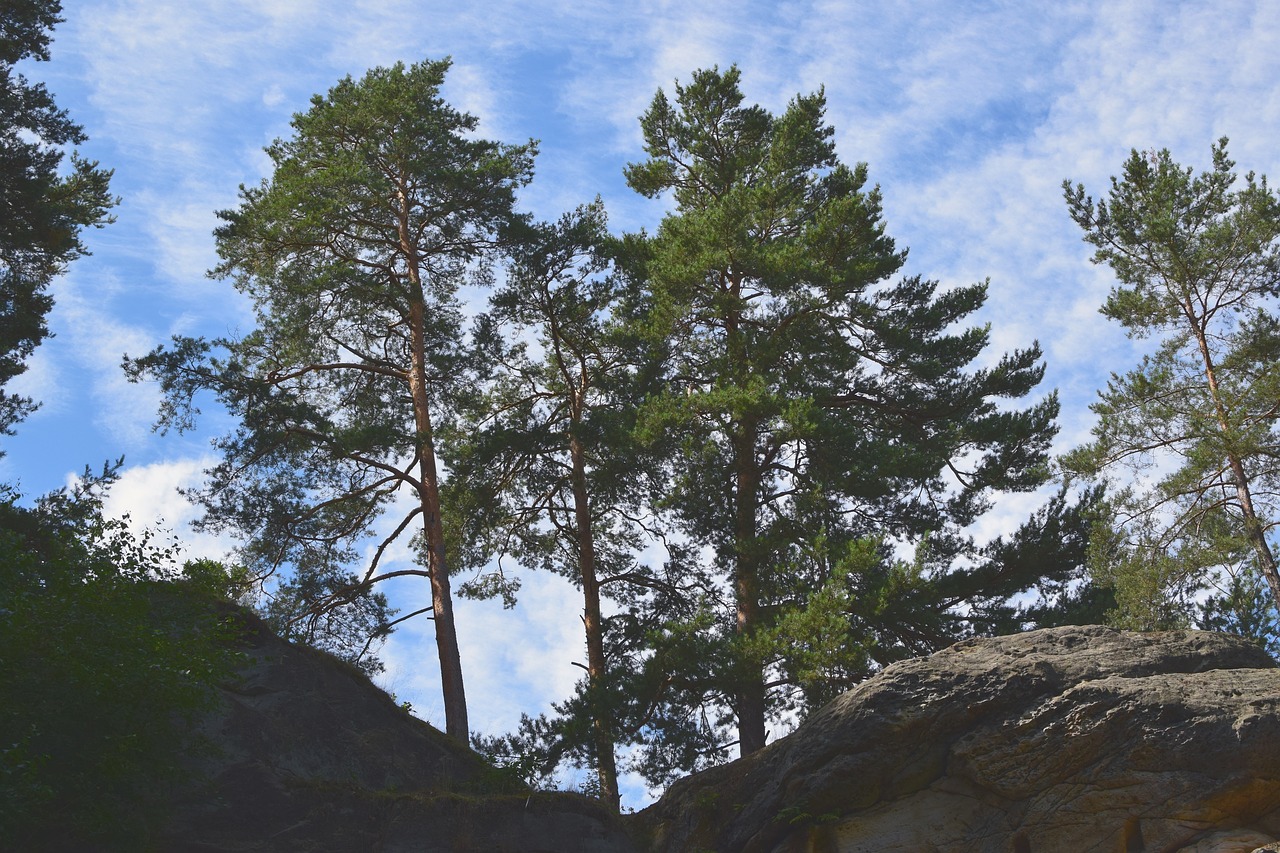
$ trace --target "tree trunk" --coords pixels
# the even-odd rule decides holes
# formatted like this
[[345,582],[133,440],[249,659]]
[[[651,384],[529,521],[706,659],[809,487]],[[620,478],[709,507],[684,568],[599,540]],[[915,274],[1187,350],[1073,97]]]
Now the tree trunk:
[[[759,477],[755,462],[754,424],[738,423],[739,433],[734,438],[736,504],[735,509],[735,561],[736,635],[741,642],[748,639],[757,631],[759,620],[759,591],[756,505]],[[766,707],[762,663],[745,657],[741,662],[735,698],[739,724],[739,746],[741,755],[746,756],[764,747],[766,738],[765,719]]]
[[439,486],[426,381],[424,328],[425,306],[419,297],[411,304],[412,348],[413,365],[410,374],[410,385],[418,440],[420,477],[419,498],[423,513],[423,530],[427,547],[434,623],[440,668],[446,733],[463,744],[469,744],[469,728],[464,685],[452,605],[451,589],[440,510]]
[[[757,632],[759,619],[759,570],[757,508],[760,474],[757,464],[755,443],[757,424],[750,416],[737,415],[733,420],[730,439],[733,450],[734,487],[734,582],[736,613],[735,633],[739,643],[739,656],[734,699],[738,718],[740,756],[746,756],[763,748],[766,740],[765,718],[766,710],[763,663],[744,653],[743,645]],[[746,343],[741,331],[741,314],[736,307],[728,312],[725,325],[729,369],[736,385],[745,391],[751,376]],[[727,292],[735,302],[741,298],[742,277],[728,270],[725,281]]]
[[[1280,610],[1280,573],[1277,569],[1277,562],[1266,540],[1264,527],[1255,510],[1249,483],[1241,458],[1227,446],[1227,459],[1235,484],[1245,527],[1245,535],[1258,557],[1260,567],[1267,582],[1275,604]],[[1229,436],[1231,429],[1230,414],[1222,400],[1214,362],[1209,347],[1206,333],[1195,321],[1194,306],[1187,300],[1182,307],[1192,325],[1202,357],[1207,381],[1214,404],[1217,422],[1224,436]]]
[[578,435],[572,434],[570,438],[572,488],[574,500],[579,565],[584,593],[583,619],[588,653],[588,694],[591,698],[593,738],[595,744],[600,798],[616,812],[621,808],[613,731],[603,702],[604,680],[607,673],[600,600],[600,587],[595,562],[594,539],[585,472],[585,453]]
[[1278,573],[1276,560],[1266,540],[1262,524],[1255,511],[1251,494],[1241,460],[1233,454],[1228,458],[1236,482],[1238,498],[1241,502],[1244,519],[1246,537],[1254,549],[1258,557],[1260,567],[1267,582],[1277,609],[1280,610],[1280,573]]
[[402,183],[397,193],[399,246],[408,276],[409,323],[411,343],[411,361],[409,380],[419,455],[419,500],[423,515],[423,532],[427,549],[429,574],[432,592],[432,607],[440,670],[446,734],[465,745],[469,745],[469,728],[467,706],[453,611],[450,578],[440,508],[439,486],[429,396],[427,392],[426,337],[426,310],[418,246],[413,241],[409,227],[410,193]]

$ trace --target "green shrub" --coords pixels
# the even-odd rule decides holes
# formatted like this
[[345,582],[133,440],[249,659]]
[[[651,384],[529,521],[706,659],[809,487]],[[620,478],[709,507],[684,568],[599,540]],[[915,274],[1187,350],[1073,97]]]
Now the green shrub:
[[102,518],[101,499],[115,472],[111,468],[76,488],[46,496],[30,507],[19,507],[12,489],[0,496],[0,836],[13,850],[74,849],[79,845],[126,850],[146,849],[148,836],[162,823],[164,798],[181,776],[180,757],[195,744],[191,720],[214,701],[213,685],[228,675],[232,664],[230,610],[213,607],[207,591],[176,583],[171,550],[155,547],[148,536],[134,537],[122,523]]

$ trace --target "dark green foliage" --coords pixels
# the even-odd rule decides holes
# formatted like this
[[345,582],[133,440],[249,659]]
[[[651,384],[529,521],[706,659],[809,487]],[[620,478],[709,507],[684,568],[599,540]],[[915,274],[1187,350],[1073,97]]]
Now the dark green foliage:
[[[211,390],[241,424],[217,444],[224,457],[197,498],[206,509],[205,524],[243,537],[242,560],[260,580],[283,574],[273,616],[289,633],[357,658],[394,623],[374,584],[397,576],[421,576],[431,583],[432,603],[431,611],[439,649],[448,733],[463,741],[467,736],[465,701],[452,612],[451,561],[445,551],[436,438],[475,385],[461,326],[460,286],[488,284],[491,257],[521,220],[513,211],[516,190],[530,179],[534,146],[509,146],[475,137],[476,118],[452,109],[440,96],[448,60],[372,69],[360,80],[346,78],[293,119],[293,134],[266,149],[276,168],[270,180],[241,190],[241,206],[221,213],[216,245],[223,261],[212,274],[231,279],[256,307],[257,328],[242,338],[208,342],[184,339],[125,365],[133,377],[157,376],[166,395],[160,423],[184,429],[192,421],[195,394]],[[387,566],[383,558],[400,539],[416,541],[422,564]],[[378,526],[389,509],[396,516]]]
[[[1223,138],[1212,149],[1213,168],[1199,175],[1173,161],[1169,151],[1133,152],[1104,200],[1094,201],[1081,186],[1064,185],[1069,211],[1094,249],[1093,261],[1110,265],[1118,280],[1100,311],[1123,325],[1130,337],[1154,340],[1155,348],[1136,369],[1112,377],[1092,408],[1098,417],[1093,441],[1065,457],[1062,464],[1071,473],[1112,483],[1108,512],[1098,525],[1093,567],[1100,582],[1115,590],[1115,620],[1126,626],[1150,628],[1196,622],[1202,590],[1220,588],[1202,615],[1210,624],[1264,632],[1276,617],[1255,612],[1253,589],[1259,577],[1269,585],[1273,605],[1280,601],[1280,580],[1271,542],[1280,519],[1277,414],[1280,394],[1280,198],[1250,172],[1239,186]],[[1273,645],[1273,633],[1258,638]]]
[[1253,639],[1273,657],[1280,660],[1280,622],[1267,583],[1250,564],[1225,577],[1223,586],[1211,592],[1199,605],[1198,623],[1201,628],[1235,634]]
[[598,201],[554,222],[523,231],[504,285],[492,294],[490,311],[477,319],[475,361],[488,390],[461,402],[465,417],[450,428],[444,455],[453,474],[448,485],[451,524],[460,560],[477,569],[495,555],[516,556],[530,566],[556,571],[580,583],[580,544],[572,483],[571,445],[576,442],[585,455],[598,547],[609,548],[609,539],[616,539],[605,558],[615,573],[637,542],[618,527],[621,512],[638,513],[643,497],[634,444],[628,435],[636,413],[627,397],[636,395],[635,352],[629,352],[609,317],[623,297],[617,277],[608,274],[604,212]]
[[84,130],[58,108],[43,84],[32,84],[13,67],[22,60],[49,60],[50,29],[61,20],[59,0],[13,0],[0,7],[0,434],[11,432],[14,425],[37,407],[34,400],[5,393],[5,384],[26,370],[25,360],[49,334],[45,318],[53,303],[46,286],[72,261],[87,252],[80,240],[81,229],[100,226],[110,221],[107,211],[117,202],[107,191],[111,172],[71,154],[71,170],[59,175],[67,146],[85,142]]
[[536,756],[535,766],[547,777],[564,761],[579,767],[599,768],[599,744],[592,722],[607,714],[610,735],[619,754],[630,756],[619,763],[618,771],[635,770],[654,786],[663,786],[683,775],[724,760],[723,730],[733,722],[724,712],[723,684],[735,662],[717,631],[716,616],[703,596],[714,583],[696,567],[670,564],[644,570],[645,584],[613,584],[609,594],[620,604],[619,611],[602,618],[607,665],[600,680],[580,679],[573,696],[553,704],[553,713],[525,719],[507,744],[512,753]]
[[[1084,576],[1088,535],[1101,492],[1053,498],[1011,537],[980,546],[962,532],[1001,490],[1027,490],[1043,483],[1056,403],[1053,397],[1019,412],[997,401],[1027,396],[1041,377],[1036,348],[1002,358],[992,369],[971,369],[988,344],[986,329],[962,327],[986,296],[982,285],[944,292],[918,277],[888,282],[903,262],[879,220],[879,192],[865,190],[866,168],[848,169],[835,161],[819,95],[798,98],[781,117],[744,105],[732,71],[697,73],[673,105],[660,93],[642,122],[652,159],[627,170],[634,187],[650,196],[672,191],[678,206],[653,239],[638,234],[613,242],[614,280],[620,288],[612,302],[578,302],[610,320],[585,338],[592,353],[631,353],[584,407],[581,427],[569,428],[569,402],[549,394],[560,420],[524,415],[542,374],[517,370],[503,404],[483,411],[509,427],[486,438],[503,452],[476,458],[525,460],[490,470],[519,471],[517,478],[469,473],[464,482],[502,483],[518,496],[509,504],[490,496],[503,519],[556,493],[548,484],[568,482],[570,435],[591,436],[592,518],[639,517],[661,538],[668,557],[660,568],[629,564],[625,539],[608,561],[628,568],[602,589],[618,605],[602,622],[609,667],[602,678],[582,680],[575,695],[492,746],[543,774],[564,760],[599,767],[600,751],[591,723],[605,714],[613,743],[629,754],[629,765],[655,786],[727,758],[727,748],[753,715],[759,742],[767,720],[807,713],[894,660],[931,652],[964,637],[1088,619],[1097,591]],[[532,553],[576,579],[578,530],[568,521],[528,528]],[[903,545],[914,546],[915,560],[898,559]],[[515,285],[504,298],[530,297]],[[560,518],[573,516],[562,496]]]
[[386,597],[380,592],[358,593],[362,586],[359,576],[331,567],[293,574],[274,588],[259,612],[273,631],[283,638],[313,646],[353,665],[370,677],[384,670],[383,662],[373,651],[388,634],[396,609],[389,607]]
[[1002,536],[971,553],[972,566],[961,572],[939,572],[934,586],[941,598],[942,608],[956,621],[948,633],[955,636],[968,634],[999,635],[1055,625],[1098,624],[1102,618],[1097,601],[1106,594],[1091,584],[1087,568],[1092,527],[1105,510],[1103,488],[1086,489],[1075,495],[1064,487],[1009,536]]
[[[605,644],[610,621],[602,615],[602,595],[627,603],[645,598],[656,581],[653,571],[635,558],[646,542],[645,522],[658,468],[651,448],[642,448],[633,435],[638,403],[653,387],[650,366],[633,335],[618,320],[630,295],[626,276],[612,268],[609,257],[625,250],[607,234],[603,208],[597,200],[558,221],[529,228],[514,253],[506,284],[493,294],[490,313],[479,319],[476,339],[492,378],[486,395],[477,395],[451,446],[448,462],[452,475],[447,494],[460,553],[478,567],[494,556],[564,574],[582,590],[588,674],[577,698],[560,711],[568,715],[545,725],[538,734],[554,734],[561,740],[548,748],[598,769],[598,795],[616,811],[619,801],[614,753],[628,698],[616,689],[614,669],[624,658]],[[508,579],[498,564],[467,592],[501,590],[510,603],[516,579]]]
[[[663,362],[664,390],[647,398],[639,422],[644,436],[674,443],[670,492],[664,506],[685,536],[711,558],[707,570],[721,579],[704,599],[714,619],[703,635],[718,651],[684,663],[699,670],[695,716],[702,728],[716,731],[735,718],[744,754],[764,745],[768,720],[789,709],[807,709],[868,673],[881,660],[933,650],[969,632],[993,628],[966,615],[969,600],[1001,600],[1035,586],[1041,576],[1078,568],[1058,561],[1029,576],[1000,557],[987,557],[962,533],[1000,492],[1033,490],[1047,479],[1047,447],[1055,432],[1056,396],[1017,410],[1009,404],[1030,395],[1044,373],[1035,345],[976,368],[989,344],[987,328],[964,324],[986,299],[986,284],[948,289],[914,275],[895,279],[906,258],[884,231],[879,188],[867,188],[867,166],[847,167],[836,158],[822,92],[797,97],[777,116],[743,103],[738,71],[697,71],[671,102],[661,91],[641,120],[649,159],[627,168],[631,187],[651,197],[670,192],[677,203],[637,262],[652,297],[634,321]],[[915,562],[895,560],[890,545],[915,547]]]
[[188,782],[179,763],[185,751],[202,747],[190,730],[190,721],[214,701],[213,685],[229,675],[234,658],[229,641],[234,625],[230,609],[218,608],[210,590],[230,588],[225,575],[219,584],[208,566],[185,576],[173,563],[172,552],[102,516],[101,500],[116,470],[110,467],[97,477],[87,474],[74,488],[44,496],[32,507],[21,507],[10,490],[0,502],[0,651],[0,836],[9,850],[149,849],[148,838],[164,821],[163,805],[170,785]]
[[1066,486],[1009,537],[1001,537],[983,548],[979,568],[957,577],[972,577],[970,590],[954,590],[956,605],[968,594],[975,594],[968,620],[974,625],[975,633],[999,635],[1037,628],[1104,623],[1106,611],[1114,605],[1113,590],[1098,584],[1089,572],[1091,533],[1106,511],[1105,490],[1101,487],[1087,488],[1073,499]]

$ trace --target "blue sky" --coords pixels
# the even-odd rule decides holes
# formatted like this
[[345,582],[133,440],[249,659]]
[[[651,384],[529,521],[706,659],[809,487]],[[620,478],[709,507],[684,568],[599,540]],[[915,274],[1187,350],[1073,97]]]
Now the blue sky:
[[[0,477],[32,494],[60,486],[84,466],[124,454],[127,467],[109,508],[176,529],[193,553],[220,556],[231,544],[185,530],[194,513],[176,493],[211,462],[208,440],[229,425],[214,412],[193,436],[157,436],[149,431],[158,399],[156,388],[127,384],[118,366],[122,353],[142,354],[174,333],[217,335],[249,328],[250,312],[228,283],[212,281],[214,211],[235,205],[238,185],[268,176],[263,147],[288,132],[290,116],[345,75],[360,75],[371,66],[453,56],[446,97],[480,118],[482,134],[509,142],[540,139],[537,174],[521,203],[542,219],[601,195],[615,230],[654,229],[666,206],[630,192],[621,168],[643,156],[637,119],[657,90],[703,66],[739,64],[747,99],[778,111],[796,93],[825,87],[839,154],[845,162],[866,161],[882,190],[889,233],[910,251],[907,272],[958,285],[990,278],[990,298],[979,319],[992,324],[992,357],[1039,339],[1049,368],[1043,389],[1059,388],[1063,406],[1058,451],[1086,438],[1096,389],[1136,361],[1138,349],[1096,311],[1111,285],[1109,271],[1094,267],[1061,198],[1063,178],[1101,194],[1131,149],[1169,148],[1182,163],[1206,168],[1211,142],[1226,134],[1240,170],[1280,175],[1280,3],[1258,2],[995,2],[480,2],[465,10],[422,0],[64,0],[66,21],[56,30],[52,62],[24,65],[27,76],[43,81],[91,137],[81,152],[116,170],[112,188],[122,199],[116,224],[86,236],[92,252],[54,284],[53,339],[43,345],[13,389],[45,402],[6,444]],[[505,613],[497,603],[460,602],[458,622],[473,728],[495,734],[568,694],[584,655],[575,591],[558,579],[530,576],[519,609]],[[429,622],[404,627],[383,653],[390,665],[383,683],[430,721],[443,723]],[[996,506],[979,533],[996,533],[1025,517],[1041,498],[1021,495]],[[401,609],[416,609],[428,591],[408,586],[394,590]]]

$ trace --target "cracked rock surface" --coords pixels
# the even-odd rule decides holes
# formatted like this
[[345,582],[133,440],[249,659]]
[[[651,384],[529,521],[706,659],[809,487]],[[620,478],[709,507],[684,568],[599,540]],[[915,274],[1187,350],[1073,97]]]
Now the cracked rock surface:
[[1009,851],[1023,853],[1054,851],[1194,851],[1198,853],[1248,853],[1280,838],[1280,668],[1257,647],[1230,636],[1187,631],[1140,634],[1089,626],[1048,629],[1000,638],[969,640],[929,657],[896,664],[812,715],[798,730],[754,755],[680,781],[656,804],[635,817],[654,851],[842,851]]

